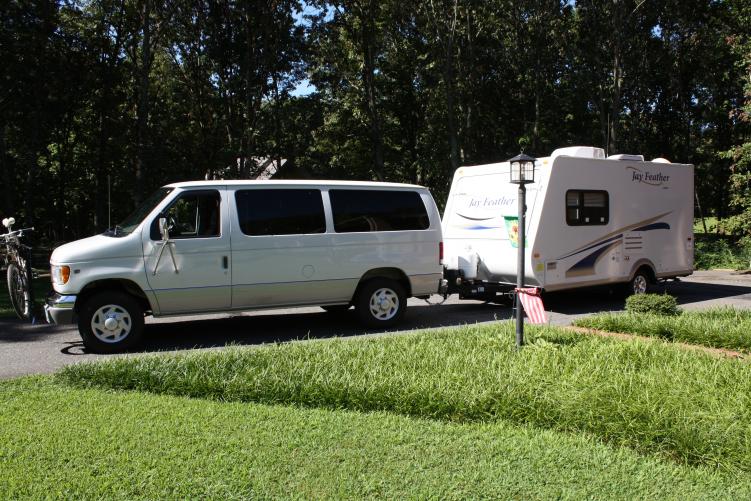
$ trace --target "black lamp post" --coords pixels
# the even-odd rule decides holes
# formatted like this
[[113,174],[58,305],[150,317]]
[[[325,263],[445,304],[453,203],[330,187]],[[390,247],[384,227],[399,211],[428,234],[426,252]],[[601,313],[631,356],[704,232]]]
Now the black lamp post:
[[[521,289],[524,285],[525,257],[525,244],[526,184],[534,182],[534,170],[535,158],[522,153],[510,159],[509,164],[510,182],[519,185],[518,214],[518,254],[517,277],[517,289]],[[516,293],[516,348],[519,350],[524,343],[523,328],[523,319],[522,308],[518,290]]]

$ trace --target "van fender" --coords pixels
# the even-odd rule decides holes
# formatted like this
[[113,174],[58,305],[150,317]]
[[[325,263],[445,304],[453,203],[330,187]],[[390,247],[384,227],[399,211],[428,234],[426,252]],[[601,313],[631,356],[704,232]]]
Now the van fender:
[[124,292],[134,297],[139,303],[144,311],[151,311],[158,314],[158,309],[154,307],[149,297],[136,282],[128,279],[118,278],[109,278],[94,281],[87,284],[78,294],[75,307],[77,311],[80,307],[89,296],[103,290],[116,290]]
[[386,278],[394,280],[400,283],[404,288],[406,296],[411,298],[412,292],[411,282],[405,272],[399,268],[387,267],[383,268],[379,268],[371,269],[361,276],[354,294],[353,300],[357,297],[363,284],[375,278]]

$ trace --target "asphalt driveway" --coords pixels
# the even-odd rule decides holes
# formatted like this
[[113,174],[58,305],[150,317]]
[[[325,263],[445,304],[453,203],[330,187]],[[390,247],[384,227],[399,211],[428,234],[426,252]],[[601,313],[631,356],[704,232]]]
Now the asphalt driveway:
[[[196,349],[219,348],[229,345],[257,345],[265,343],[322,338],[397,334],[421,329],[489,322],[511,318],[512,308],[473,301],[460,301],[452,295],[443,305],[430,305],[420,300],[410,299],[407,314],[399,331],[388,332],[369,330],[360,326],[352,310],[344,315],[332,315],[316,307],[205,316],[190,316],[147,320],[147,343],[139,353]],[[74,326],[32,325],[0,318],[0,379],[38,373],[50,373],[65,365],[118,355],[99,355],[87,353]],[[729,305],[741,308],[751,308],[751,275],[719,270],[697,272],[679,282],[671,282],[664,286],[687,309],[706,308],[712,306]],[[623,299],[604,290],[589,290],[545,295],[545,304],[551,324],[568,325],[577,317],[597,312],[623,310]],[[661,292],[662,285],[654,289]]]

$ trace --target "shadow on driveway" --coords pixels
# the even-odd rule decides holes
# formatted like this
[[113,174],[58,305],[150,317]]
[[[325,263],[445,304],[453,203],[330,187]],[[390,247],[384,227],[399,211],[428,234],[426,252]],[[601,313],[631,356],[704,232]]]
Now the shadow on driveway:
[[[307,339],[317,339],[381,334],[388,331],[362,328],[353,309],[343,314],[326,313],[317,308],[287,309],[206,317],[179,317],[150,321],[146,326],[146,340],[140,352],[172,351],[199,348],[223,347],[230,344],[251,345]],[[457,301],[454,295],[445,305],[431,305],[412,299],[403,323],[398,326],[399,331],[428,328],[456,326],[513,318],[511,307],[472,301]],[[35,343],[55,345],[54,351],[66,355],[87,355],[74,326],[32,325],[13,319],[0,319],[0,348]],[[554,323],[568,323],[573,316],[605,311],[623,310],[624,298],[604,288],[545,294],[544,299],[546,309],[552,316]],[[751,301],[751,286],[685,281],[653,287],[654,293],[666,290],[677,297],[683,305],[704,301],[738,297],[741,302]]]
[[[395,329],[367,329],[360,324],[353,308],[344,313],[334,314],[321,311],[311,312],[307,309],[299,313],[294,311],[282,313],[270,311],[239,315],[223,318],[188,320],[163,320],[146,326],[146,340],[142,351],[168,351],[195,348],[221,347],[229,344],[252,345],[308,339],[319,339],[384,334]],[[473,302],[464,304],[438,305],[410,305],[403,321],[396,327],[401,331],[472,324],[509,318],[512,310],[508,307]]]

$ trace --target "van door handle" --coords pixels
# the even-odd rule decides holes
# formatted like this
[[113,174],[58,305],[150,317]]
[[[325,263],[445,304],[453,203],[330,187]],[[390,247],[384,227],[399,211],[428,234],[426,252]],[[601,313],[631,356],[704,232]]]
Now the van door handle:
[[223,256],[222,260],[222,264],[224,269],[228,269],[228,262],[229,264],[228,256]]

